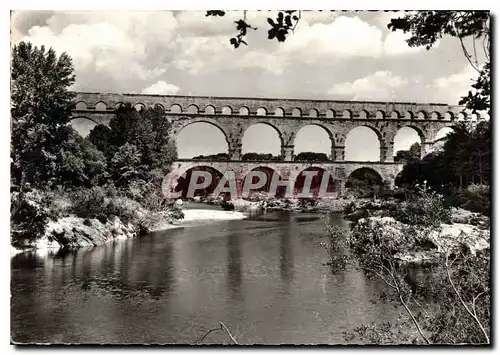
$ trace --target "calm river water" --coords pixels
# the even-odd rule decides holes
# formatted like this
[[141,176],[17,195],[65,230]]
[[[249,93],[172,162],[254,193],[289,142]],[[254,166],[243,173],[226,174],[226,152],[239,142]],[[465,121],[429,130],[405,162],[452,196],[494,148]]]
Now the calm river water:
[[[372,302],[385,287],[380,282],[367,280],[360,272],[353,270],[332,274],[327,265],[327,252],[319,245],[324,239],[325,222],[348,227],[340,214],[326,215],[298,213],[272,212],[253,219],[215,222],[207,225],[171,230],[125,241],[118,241],[97,247],[45,255],[19,254],[11,259],[11,334],[14,342],[61,343],[193,343],[221,321],[229,328],[240,344],[330,344],[345,343],[342,332],[361,324],[393,319],[397,316],[393,305]],[[222,331],[210,333],[202,343],[230,343],[227,335]]]

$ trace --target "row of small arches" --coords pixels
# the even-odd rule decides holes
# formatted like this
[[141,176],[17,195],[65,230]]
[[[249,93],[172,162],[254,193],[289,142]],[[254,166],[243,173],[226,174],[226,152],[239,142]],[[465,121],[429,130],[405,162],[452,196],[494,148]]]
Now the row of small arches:
[[[424,111],[415,112],[409,111],[401,113],[397,111],[393,111],[388,114],[381,110],[375,112],[374,119],[395,119],[424,120],[428,119],[435,120],[462,120],[466,118],[467,114],[463,112],[456,114],[452,112],[447,112],[443,115],[438,112],[431,112],[430,114]],[[313,118],[320,117],[349,119],[353,118],[364,119],[368,119],[371,117],[368,111],[364,110],[359,111],[355,116],[352,110],[335,111],[329,108],[322,116],[317,109],[312,109],[304,115],[300,108],[294,108],[291,113],[291,117],[308,117]],[[213,105],[208,105],[201,113],[198,105],[190,104],[184,112],[179,104],[173,104],[168,111],[170,113],[179,114],[183,113],[192,114],[206,114],[213,115],[217,113]],[[230,106],[224,106],[221,110],[220,114],[225,115],[231,115],[235,114],[245,116],[249,116],[250,112],[248,107],[242,106],[236,114]],[[271,116],[281,117],[285,116],[285,112],[282,108],[278,108],[273,112],[269,112],[263,107],[259,107],[255,114],[258,116]],[[110,108],[102,101],[95,104],[94,110],[100,112],[106,112],[109,110],[113,110],[123,104],[120,102]],[[81,101],[76,104],[76,110],[83,111],[89,110],[86,103]],[[133,107],[139,111],[146,107],[143,103],[138,103]],[[162,104],[156,104],[155,107],[163,112],[166,112]]]

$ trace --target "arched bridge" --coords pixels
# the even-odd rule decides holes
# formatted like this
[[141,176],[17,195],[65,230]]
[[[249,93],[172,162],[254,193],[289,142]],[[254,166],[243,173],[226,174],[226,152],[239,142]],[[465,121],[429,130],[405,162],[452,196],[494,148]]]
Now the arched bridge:
[[[397,131],[404,127],[410,127],[416,130],[421,138],[422,156],[431,151],[438,131],[442,128],[452,126],[456,120],[464,119],[467,115],[463,107],[436,103],[381,102],[250,98],[193,96],[153,95],[78,92],[76,96],[76,108],[73,118],[86,117],[98,123],[107,124],[113,115],[116,107],[127,102],[138,108],[149,106],[160,108],[172,124],[171,135],[174,139],[184,127],[197,122],[207,122],[219,128],[225,136],[228,146],[229,162],[220,162],[211,164],[232,164],[234,168],[249,170],[253,163],[241,161],[242,149],[242,139],[245,131],[254,124],[263,123],[273,127],[278,133],[281,143],[281,155],[284,162],[271,162],[265,163],[279,165],[279,169],[294,169],[293,155],[295,138],[299,130],[308,125],[321,126],[328,134],[331,141],[331,150],[330,161],[320,164],[330,170],[342,166],[348,173],[361,165],[374,169],[386,180],[392,180],[402,167],[401,163],[394,163],[394,141]],[[346,137],[350,131],[359,126],[365,126],[374,131],[380,143],[380,163],[344,162]],[[177,169],[188,168],[187,161],[182,161]],[[203,163],[197,160],[196,164]]]

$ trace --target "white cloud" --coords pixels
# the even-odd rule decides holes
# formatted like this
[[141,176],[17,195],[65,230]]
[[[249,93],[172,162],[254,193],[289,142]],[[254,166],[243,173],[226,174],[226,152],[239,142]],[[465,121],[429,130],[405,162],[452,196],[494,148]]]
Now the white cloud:
[[442,102],[456,105],[462,96],[466,96],[471,87],[471,85],[478,76],[478,73],[469,64],[457,73],[435,79],[432,83],[427,85],[427,88],[433,90],[436,100]]
[[306,23],[300,24],[295,34],[288,37],[286,42],[279,52],[285,55],[292,55],[298,59],[308,63],[314,63],[326,60],[339,61],[337,60],[353,57],[379,57],[381,53],[381,46],[382,32],[377,27],[372,26],[356,17],[339,16],[331,24],[317,23],[310,25]]
[[[425,47],[420,46],[418,47],[410,47],[406,41],[411,35],[408,33],[404,33],[400,31],[390,32],[386,37],[383,45],[384,49],[384,53],[389,56],[394,56],[399,55],[416,53],[425,50]],[[440,43],[436,43],[433,47],[437,47]]]
[[408,80],[399,76],[395,75],[388,71],[378,71],[373,74],[367,76],[363,78],[357,79],[351,82],[347,82],[334,85],[332,89],[328,93],[331,95],[337,95],[349,98],[355,100],[375,100],[390,101],[395,99],[395,91],[400,88],[408,85]]
[[177,93],[180,89],[180,88],[172,84],[168,84],[168,83],[162,80],[161,80],[156,83],[142,90],[143,95],[144,94],[148,94],[169,95],[173,95]]

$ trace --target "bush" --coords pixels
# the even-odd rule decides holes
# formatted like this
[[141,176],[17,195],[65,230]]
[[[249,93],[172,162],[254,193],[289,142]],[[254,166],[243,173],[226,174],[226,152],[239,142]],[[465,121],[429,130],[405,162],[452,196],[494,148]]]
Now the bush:
[[453,203],[458,206],[473,212],[477,212],[489,216],[491,209],[491,202],[490,187],[487,185],[479,185],[471,184],[466,189],[457,191],[454,195]]
[[445,223],[451,223],[451,210],[446,204],[443,196],[431,190],[424,184],[423,186],[416,185],[417,190],[414,194],[414,196],[407,201],[402,202],[399,209],[392,211],[392,217],[403,223],[413,225],[420,225],[426,227],[439,227],[440,224]]
[[72,212],[79,217],[86,218],[95,218],[104,223],[109,219],[115,216],[119,217],[125,224],[133,221],[140,206],[139,204],[124,197],[120,197],[117,191],[111,187],[94,187],[89,189],[82,189],[77,191],[72,194],[72,202],[73,200]]
[[43,236],[45,232],[45,227],[50,218],[51,214],[49,206],[49,200],[43,192],[37,190],[33,190],[25,193],[11,193],[11,244],[15,247],[22,248],[26,247],[37,239]]

